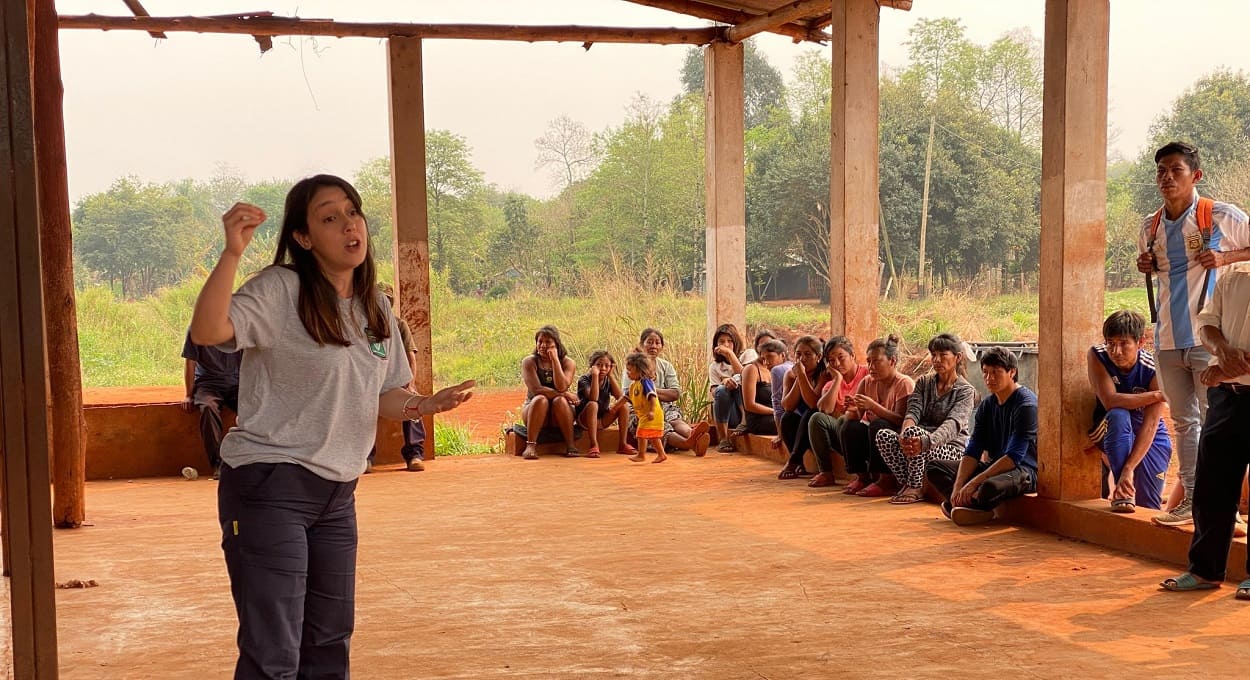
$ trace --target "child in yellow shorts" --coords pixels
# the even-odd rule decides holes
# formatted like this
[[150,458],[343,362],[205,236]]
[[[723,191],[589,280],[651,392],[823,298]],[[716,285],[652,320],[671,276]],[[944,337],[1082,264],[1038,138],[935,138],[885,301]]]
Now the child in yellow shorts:
[[654,446],[658,454],[652,463],[661,463],[667,459],[663,446],[664,428],[664,412],[659,402],[653,379],[654,371],[651,359],[645,354],[637,352],[628,355],[625,362],[628,375],[631,381],[628,396],[637,418],[636,438],[638,442],[638,453],[628,459],[634,462],[644,462],[649,442]]

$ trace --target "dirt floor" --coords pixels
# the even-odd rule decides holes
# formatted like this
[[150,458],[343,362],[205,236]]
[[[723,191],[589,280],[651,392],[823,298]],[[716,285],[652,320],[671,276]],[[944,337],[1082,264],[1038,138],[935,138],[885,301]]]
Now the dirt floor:
[[[384,471],[361,479],[357,627],[353,643],[353,678],[644,678],[773,679],[844,677],[981,678],[1242,677],[1249,650],[1250,604],[1233,601],[1231,586],[1199,595],[1159,593],[1154,585],[1175,568],[1010,526],[954,527],[931,505],[900,507],[775,479],[776,465],[756,458],[711,455],[703,460],[679,454],[663,465],[632,464],[610,453],[600,460],[547,458],[535,462],[497,456],[437,460],[422,474]],[[213,481],[92,482],[88,486],[89,527],[56,533],[57,581],[95,579],[99,587],[57,591],[62,678],[227,679],[233,665],[235,620],[220,552]]]

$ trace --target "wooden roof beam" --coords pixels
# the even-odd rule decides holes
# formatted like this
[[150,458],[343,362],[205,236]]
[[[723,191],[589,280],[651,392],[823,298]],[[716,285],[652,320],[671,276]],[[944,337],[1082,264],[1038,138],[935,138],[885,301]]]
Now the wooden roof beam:
[[[914,0],[877,0],[878,7],[886,7],[902,11],[911,11]],[[832,14],[826,14],[819,19],[813,22],[813,27],[822,29],[830,25],[832,21]]]
[[[727,24],[741,24],[760,15],[724,8],[696,0],[628,0],[634,3]],[[830,39],[829,34],[811,27],[794,21],[766,30],[793,38],[795,42],[808,41],[826,44]]]
[[64,29],[126,30],[281,36],[290,35],[379,38],[399,37],[537,42],[579,42],[588,48],[594,43],[678,44],[704,45],[720,38],[723,29],[712,27],[684,28],[627,28],[621,27],[454,24],[376,23],[337,22],[333,20],[262,16],[258,17],[121,17],[90,14],[60,17],[59,27]]
[[737,43],[759,33],[770,31],[795,20],[808,17],[814,13],[830,7],[830,0],[798,0],[782,6],[766,14],[756,16],[731,27],[726,30],[725,37],[728,42]]

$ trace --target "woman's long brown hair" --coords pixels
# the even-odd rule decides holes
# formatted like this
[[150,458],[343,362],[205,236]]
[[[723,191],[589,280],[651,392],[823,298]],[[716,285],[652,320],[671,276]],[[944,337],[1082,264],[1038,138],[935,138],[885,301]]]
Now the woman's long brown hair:
[[[339,312],[337,294],[332,283],[326,278],[311,251],[302,247],[295,239],[294,233],[308,233],[308,207],[316,191],[323,187],[338,187],[344,191],[363,219],[360,193],[348,182],[336,176],[322,174],[303,179],[294,185],[286,197],[282,226],[273,264],[291,269],[298,274],[300,285],[297,307],[299,317],[308,334],[320,345],[333,344],[350,347],[352,334]],[[366,227],[366,256],[364,262],[356,267],[353,273],[353,297],[363,305],[369,329],[376,339],[387,339],[390,334],[390,321],[379,300],[371,235]]]

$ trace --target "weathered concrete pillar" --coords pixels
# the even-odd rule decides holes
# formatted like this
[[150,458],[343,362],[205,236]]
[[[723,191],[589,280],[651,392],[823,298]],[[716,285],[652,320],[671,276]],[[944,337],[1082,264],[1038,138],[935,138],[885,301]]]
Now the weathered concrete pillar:
[[707,332],[709,336],[719,324],[732,323],[745,334],[745,159],[744,144],[744,49],[742,44],[714,43],[705,48],[705,64],[706,132],[705,137],[706,189],[706,260]]
[[1103,309],[1106,196],[1106,146],[1108,79],[1109,0],[1046,0],[1045,32],[1039,335],[1039,494],[1048,498],[1074,501],[1099,497],[1101,469],[1099,458],[1086,452],[1086,431],[1094,399],[1086,378],[1086,352],[1100,338]]
[[879,9],[875,0],[847,0],[833,3],[832,40],[833,45],[832,68],[830,232],[830,259],[829,263],[831,332],[851,338],[861,358],[866,345],[877,336],[879,279],[878,255],[878,215],[879,181],[878,177],[879,71]]
[[[426,148],[423,101],[422,42],[414,38],[390,38],[389,43],[389,83],[395,268],[397,277],[395,300],[397,310],[408,323],[416,346],[416,366],[415,385],[420,394],[431,394],[433,386],[429,237],[427,199]],[[430,416],[424,419],[426,434],[425,455],[427,462],[434,457],[434,418]]]

